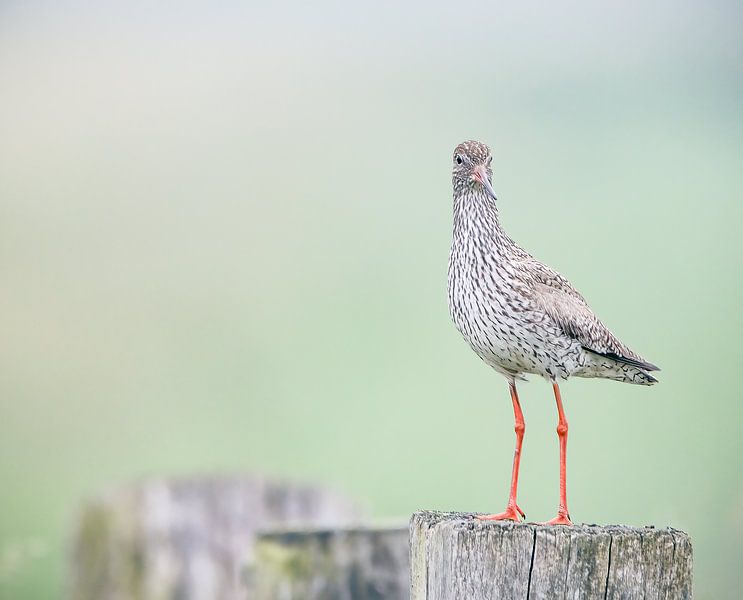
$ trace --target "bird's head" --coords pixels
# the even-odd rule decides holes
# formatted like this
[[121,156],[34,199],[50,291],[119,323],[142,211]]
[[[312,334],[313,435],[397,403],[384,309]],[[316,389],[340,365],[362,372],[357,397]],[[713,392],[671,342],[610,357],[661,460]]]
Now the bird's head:
[[453,184],[455,193],[468,193],[476,190],[481,191],[492,198],[497,199],[491,183],[492,175],[491,163],[493,158],[487,145],[477,141],[466,141],[456,146],[453,157]]

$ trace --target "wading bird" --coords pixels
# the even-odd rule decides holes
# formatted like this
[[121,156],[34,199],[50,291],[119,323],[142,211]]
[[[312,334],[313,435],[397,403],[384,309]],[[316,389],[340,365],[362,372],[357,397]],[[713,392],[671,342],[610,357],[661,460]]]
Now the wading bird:
[[595,315],[579,292],[560,274],[538,261],[513,241],[501,228],[498,215],[497,199],[492,186],[491,152],[484,143],[468,141],[456,146],[453,158],[453,236],[448,269],[448,297],[450,314],[457,328],[479,357],[508,380],[515,418],[516,442],[509,499],[505,512],[479,517],[491,520],[518,520],[525,515],[517,503],[519,464],[525,427],[515,382],[528,374],[540,375],[552,383],[557,406],[560,456],[560,485],[558,514],[548,524],[571,525],[566,496],[566,453],[568,425],[564,412],[558,382],[571,376],[605,378],[634,384],[649,385],[658,382],[649,372],[659,370],[619,341]]

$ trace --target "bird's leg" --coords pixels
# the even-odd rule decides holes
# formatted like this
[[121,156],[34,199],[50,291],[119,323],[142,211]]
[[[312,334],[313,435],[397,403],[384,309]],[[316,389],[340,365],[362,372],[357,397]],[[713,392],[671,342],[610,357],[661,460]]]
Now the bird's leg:
[[566,452],[568,429],[568,423],[564,413],[559,387],[557,383],[553,381],[553,387],[559,416],[557,431],[560,447],[560,497],[559,502],[558,515],[546,523],[553,525],[572,525],[568,512],[566,496]]
[[525,519],[525,514],[519,507],[516,501],[518,481],[520,458],[522,445],[525,429],[525,424],[516,388],[514,382],[509,382],[510,393],[513,405],[515,422],[516,444],[514,454],[511,485],[508,503],[505,511],[499,514],[487,515],[481,515],[477,518],[484,520],[510,520],[519,521],[519,515]]

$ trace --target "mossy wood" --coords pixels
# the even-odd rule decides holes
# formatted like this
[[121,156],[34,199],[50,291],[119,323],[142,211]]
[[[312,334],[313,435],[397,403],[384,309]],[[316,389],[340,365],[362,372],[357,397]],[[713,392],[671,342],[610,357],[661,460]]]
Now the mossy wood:
[[247,583],[257,600],[408,600],[410,587],[409,531],[407,527],[393,528],[365,528],[276,532],[258,536],[255,546],[254,560],[247,571]]
[[108,493],[86,503],[80,513],[70,547],[68,597],[72,600],[225,600],[253,598],[241,577],[243,566],[253,555],[253,546],[257,529],[307,525],[331,527],[357,522],[360,515],[355,503],[343,496],[317,486],[271,481],[258,476],[231,477],[200,477],[172,480],[152,479]]
[[479,521],[473,514],[418,512],[411,518],[411,600],[569,599],[582,600],[684,600],[692,598],[692,548],[688,534],[675,529],[637,528],[616,525],[548,526],[525,523]]

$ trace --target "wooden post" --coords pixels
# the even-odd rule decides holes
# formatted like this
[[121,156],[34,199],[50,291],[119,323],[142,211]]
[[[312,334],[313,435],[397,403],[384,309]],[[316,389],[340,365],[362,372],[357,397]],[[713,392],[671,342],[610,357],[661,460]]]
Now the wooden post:
[[692,598],[692,549],[689,537],[685,532],[668,528],[581,525],[569,527],[507,522],[478,521],[473,514],[425,512],[415,513],[411,520],[411,600],[560,599],[684,600]]
[[309,525],[331,527],[357,522],[361,512],[348,498],[318,486],[272,481],[253,476],[249,477],[208,477],[173,480],[152,479],[114,491],[86,503],[77,522],[70,550],[70,576],[68,597],[75,600],[127,600],[131,599],[226,600],[252,598],[241,577],[244,560],[252,558],[254,538],[258,529]]
[[247,572],[247,587],[252,590],[254,600],[408,600],[410,589],[409,531],[407,527],[382,529],[366,528],[274,532],[259,536],[255,545],[254,560]]

